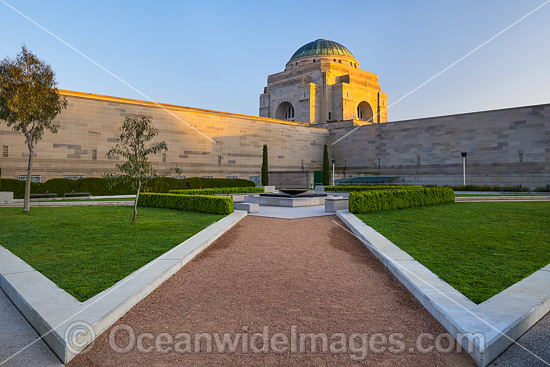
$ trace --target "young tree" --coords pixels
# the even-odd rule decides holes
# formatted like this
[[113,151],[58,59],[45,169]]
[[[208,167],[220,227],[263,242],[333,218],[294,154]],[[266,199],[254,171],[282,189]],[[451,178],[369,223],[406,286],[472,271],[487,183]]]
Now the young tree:
[[167,150],[167,145],[164,141],[150,144],[147,144],[158,134],[158,130],[152,126],[152,116],[141,114],[126,117],[121,127],[120,141],[107,153],[107,158],[112,158],[116,156],[120,156],[127,160],[122,164],[116,164],[115,167],[122,174],[117,177],[125,183],[129,183],[136,193],[133,216],[131,223],[135,222],[137,214],[137,205],[141,189],[146,185],[147,181],[157,176],[156,170],[148,160],[148,156],[163,150]]
[[263,148],[262,162],[261,173],[261,182],[262,186],[268,186],[269,184],[268,160],[268,150],[267,145],[264,145]]
[[322,169],[323,175],[323,185],[326,185],[325,186],[330,184],[330,161],[329,157],[328,148],[326,144],[324,145],[323,160],[323,171]]
[[15,59],[6,58],[0,61],[0,120],[4,120],[14,131],[19,131],[24,135],[29,154],[24,199],[23,211],[28,213],[29,207],[32,169],[35,147],[42,137],[46,129],[53,133],[57,133],[57,127],[52,121],[67,105],[66,99],[59,95],[54,73],[50,66],[41,60],[23,45],[22,50]]

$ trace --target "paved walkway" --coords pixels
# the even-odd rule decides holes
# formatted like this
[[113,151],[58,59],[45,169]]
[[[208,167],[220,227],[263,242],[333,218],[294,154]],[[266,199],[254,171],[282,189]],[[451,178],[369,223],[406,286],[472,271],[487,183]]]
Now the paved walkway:
[[[446,331],[356,238],[337,225],[342,223],[333,216],[291,220],[251,217],[246,218],[219,239],[214,244],[121,318],[113,327],[130,327],[146,349],[153,345],[153,351],[144,354],[135,348],[124,353],[116,353],[109,345],[112,327],[97,339],[90,351],[73,359],[70,366],[258,366],[335,366],[358,365],[351,357],[363,357],[363,365],[382,366],[474,366],[473,362],[466,353],[440,353],[436,351],[424,354],[415,349],[418,335],[430,332],[434,337]],[[276,353],[274,349],[283,347],[293,339],[292,325],[296,325],[296,333],[324,333],[335,353],[314,352],[305,335],[305,352],[286,350]],[[241,337],[236,353],[219,353],[215,332],[221,339],[226,332],[232,338]],[[251,345],[246,353],[241,349],[245,339],[256,339],[256,351],[263,346],[263,334],[253,337],[253,333],[265,331],[264,327],[268,327],[266,334],[268,342],[267,353],[255,353]],[[120,349],[128,345],[128,335],[125,331],[111,334]],[[374,353],[391,345],[401,351],[401,344],[388,342],[402,340],[402,352],[394,354],[388,352]],[[195,353],[195,333],[204,333],[201,352]],[[363,342],[358,335],[354,349],[346,342],[354,333],[367,333]],[[275,339],[284,342],[270,346],[274,333],[284,333]],[[177,347],[180,352],[162,353],[163,348]],[[208,338],[212,338],[213,352],[206,352]],[[322,347],[322,335],[318,347]]]
[[534,367],[548,367],[550,364],[550,313],[549,313],[532,327],[517,341],[519,345],[515,344],[511,346],[492,363],[489,367],[521,367],[525,366]]
[[[62,367],[63,365],[59,360],[42,340],[32,343],[39,337],[36,332],[22,316],[2,290],[0,290],[0,366],[5,367]],[[23,348],[27,348],[21,352],[20,352]],[[15,357],[11,356],[18,353]]]

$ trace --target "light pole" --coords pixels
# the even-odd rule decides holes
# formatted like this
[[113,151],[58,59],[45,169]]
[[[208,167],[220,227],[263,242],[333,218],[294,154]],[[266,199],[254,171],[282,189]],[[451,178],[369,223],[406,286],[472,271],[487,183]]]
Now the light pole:
[[335,169],[334,171],[335,165],[335,159],[333,158],[331,159],[332,165],[332,186],[336,185],[335,184]]
[[461,152],[462,159],[463,163],[463,184],[465,187],[466,183],[466,162],[467,152]]

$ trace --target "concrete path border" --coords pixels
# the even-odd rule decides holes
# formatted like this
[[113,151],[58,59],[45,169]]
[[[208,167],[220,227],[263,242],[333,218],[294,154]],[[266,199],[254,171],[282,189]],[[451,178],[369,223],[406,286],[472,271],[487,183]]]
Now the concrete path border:
[[472,357],[477,364],[482,367],[486,366],[546,314],[550,311],[550,264],[479,305],[475,304],[390,241],[347,210],[337,211],[337,215],[365,245],[389,270],[455,338]]
[[67,363],[91,342],[135,305],[236,224],[248,214],[244,211],[234,211],[233,213],[206,228],[105,290],[85,302],[80,302],[9,251],[0,245],[0,287],[31,325],[62,361]]

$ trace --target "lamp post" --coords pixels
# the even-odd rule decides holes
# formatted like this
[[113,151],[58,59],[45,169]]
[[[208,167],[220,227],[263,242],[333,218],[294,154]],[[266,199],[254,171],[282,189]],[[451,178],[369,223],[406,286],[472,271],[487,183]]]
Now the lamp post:
[[331,159],[332,167],[332,186],[336,185],[335,184],[335,158],[333,158]]
[[465,187],[466,183],[466,162],[467,152],[461,152],[462,159],[463,163],[463,184]]

